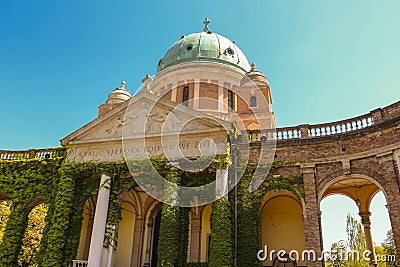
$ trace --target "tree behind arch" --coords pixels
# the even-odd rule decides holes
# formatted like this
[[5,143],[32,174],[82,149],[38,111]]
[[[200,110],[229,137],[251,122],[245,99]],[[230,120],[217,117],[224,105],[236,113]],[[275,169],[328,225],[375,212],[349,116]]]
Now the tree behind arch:
[[36,253],[38,252],[42,236],[42,232],[45,225],[45,217],[48,209],[47,205],[43,204],[36,205],[36,207],[32,209],[29,215],[29,219],[28,224],[23,241],[21,252],[18,260],[19,266],[26,267],[30,266],[34,267],[38,266],[36,262]]

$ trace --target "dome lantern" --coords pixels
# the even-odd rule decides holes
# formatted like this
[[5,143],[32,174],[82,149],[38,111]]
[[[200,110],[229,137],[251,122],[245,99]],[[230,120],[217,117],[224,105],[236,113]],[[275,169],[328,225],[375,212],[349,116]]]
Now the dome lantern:
[[98,117],[102,116],[110,110],[131,98],[131,95],[129,91],[125,89],[126,82],[122,80],[121,85],[121,86],[113,90],[109,95],[105,104],[100,105],[98,108],[99,108]]

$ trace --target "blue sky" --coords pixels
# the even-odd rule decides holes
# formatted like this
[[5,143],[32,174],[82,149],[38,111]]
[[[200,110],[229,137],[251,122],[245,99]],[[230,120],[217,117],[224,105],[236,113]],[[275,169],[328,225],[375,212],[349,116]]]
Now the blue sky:
[[104,103],[108,94],[125,79],[128,89],[134,92],[145,75],[155,73],[157,63],[171,44],[183,35],[202,30],[205,16],[211,19],[210,29],[233,40],[269,79],[274,102],[273,106],[278,126],[286,126],[327,122],[353,117],[400,100],[400,36],[399,32],[400,20],[400,1],[392,0],[379,1],[357,0],[314,1],[280,0],[248,1],[138,1],[126,0],[106,1],[74,0],[70,1],[38,0],[34,1],[0,0],[0,87],[2,112],[0,118],[0,149],[20,149],[58,146],[60,139],[95,118],[98,105]]

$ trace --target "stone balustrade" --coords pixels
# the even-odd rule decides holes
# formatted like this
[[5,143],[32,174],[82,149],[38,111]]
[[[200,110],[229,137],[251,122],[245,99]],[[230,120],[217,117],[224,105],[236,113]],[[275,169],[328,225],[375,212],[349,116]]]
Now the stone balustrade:
[[362,129],[373,125],[374,121],[373,117],[369,114],[366,115],[346,120],[331,123],[311,125],[308,128],[308,137],[312,138],[313,137],[317,137],[330,135],[341,134]]
[[375,124],[378,117],[378,122],[382,121],[382,117],[376,115],[377,112],[381,113],[383,112],[379,109],[364,115],[345,120],[328,123],[311,125],[300,125],[292,127],[285,127],[268,130],[243,131],[241,134],[248,135],[249,141],[252,142],[274,140],[278,141],[285,140],[305,139],[309,139],[327,136],[338,135],[356,131],[369,127]]
[[52,157],[54,152],[53,149],[30,149],[28,150],[15,151],[9,150],[0,150],[0,160],[14,160],[33,159],[47,159]]

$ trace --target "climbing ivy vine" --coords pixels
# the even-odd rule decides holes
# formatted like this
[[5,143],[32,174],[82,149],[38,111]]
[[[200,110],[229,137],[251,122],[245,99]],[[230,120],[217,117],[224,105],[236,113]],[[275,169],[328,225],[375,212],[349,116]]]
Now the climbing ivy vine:
[[[38,199],[48,207],[40,248],[36,256],[36,260],[39,266],[67,266],[76,256],[81,228],[84,203],[88,198],[97,195],[101,173],[111,177],[110,190],[110,200],[104,246],[116,248],[118,237],[114,227],[121,221],[121,205],[123,192],[136,189],[137,185],[131,174],[133,169],[135,176],[152,179],[153,175],[159,174],[177,184],[187,186],[198,186],[209,183],[215,179],[216,169],[226,169],[230,164],[229,155],[218,155],[207,169],[194,173],[180,171],[167,162],[164,157],[156,157],[146,161],[133,161],[117,163],[79,163],[65,162],[65,148],[54,148],[52,158],[8,161],[0,161],[0,196],[11,201],[10,212],[0,247],[0,266],[18,266],[18,256],[21,250],[23,237],[27,227],[29,213]],[[212,237],[209,263],[187,263],[189,216],[189,209],[163,204],[159,246],[159,267],[163,266],[232,266],[234,259],[234,238],[233,234],[234,216],[234,198],[231,191],[228,199],[222,198],[214,202],[211,218]],[[263,195],[271,190],[288,190],[300,199],[304,198],[303,179],[301,175],[289,176],[279,175],[279,169],[294,164],[275,160],[271,165],[260,166],[265,169],[264,175],[270,168],[268,177],[257,191],[249,193],[249,188],[256,166],[249,164],[241,167],[243,174],[237,186],[238,238],[238,267],[260,266],[256,257],[260,242],[260,207]],[[185,168],[195,169],[202,163],[186,161],[175,164],[186,164]],[[168,188],[166,188],[166,197],[168,197]]]

